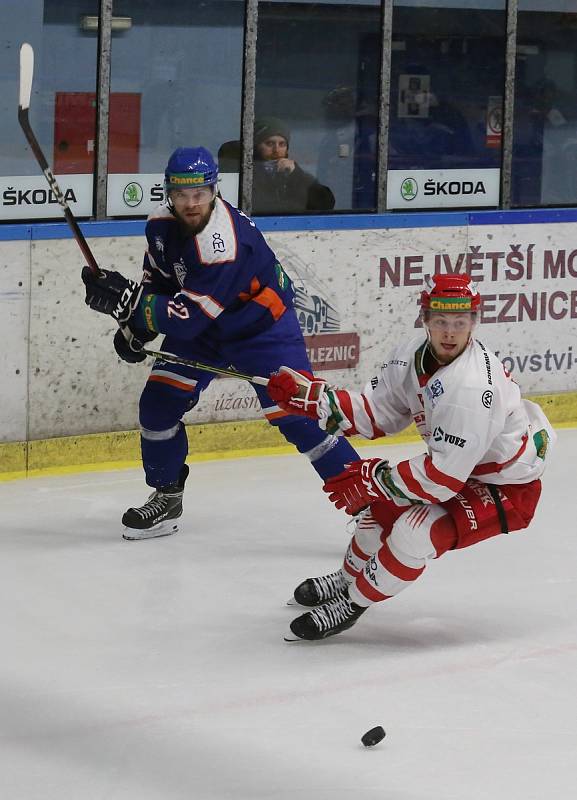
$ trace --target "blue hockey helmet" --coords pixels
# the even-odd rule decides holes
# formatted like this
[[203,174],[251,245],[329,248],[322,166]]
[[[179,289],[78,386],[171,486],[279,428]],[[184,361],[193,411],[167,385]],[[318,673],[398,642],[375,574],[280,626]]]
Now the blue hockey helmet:
[[197,188],[216,185],[218,178],[218,167],[211,153],[205,147],[182,147],[176,149],[170,157],[165,172],[165,189],[167,196],[170,190],[174,189]]

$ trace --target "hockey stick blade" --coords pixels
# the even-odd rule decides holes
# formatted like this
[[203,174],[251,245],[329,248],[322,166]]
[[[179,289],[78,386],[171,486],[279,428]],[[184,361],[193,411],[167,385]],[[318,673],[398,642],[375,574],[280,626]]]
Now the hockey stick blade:
[[172,354],[159,351],[148,350],[143,348],[141,352],[147,355],[160,360],[187,366],[203,371],[223,376],[245,380],[257,385],[268,386],[268,379],[263,377],[244,374],[231,369],[216,367],[199,362],[179,357]]
[[32,129],[29,118],[29,111],[34,68],[34,51],[30,44],[22,43],[20,50],[20,74],[18,119],[23,132],[34,155],[53,193],[64,212],[65,218],[90,268],[95,275],[100,275],[101,273],[95,258],[57,182]]
[[34,66],[34,53],[31,45],[27,43],[23,43],[20,50],[20,76],[19,99],[19,107],[22,109],[28,109],[30,105],[31,92]]

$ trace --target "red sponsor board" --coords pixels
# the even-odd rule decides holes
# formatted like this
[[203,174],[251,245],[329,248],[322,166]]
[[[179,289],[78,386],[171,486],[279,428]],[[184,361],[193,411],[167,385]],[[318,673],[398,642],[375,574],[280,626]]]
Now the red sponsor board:
[[358,333],[336,333],[334,334],[323,334],[304,337],[307,351],[313,370],[331,370],[353,368],[359,363],[359,357],[360,339]]

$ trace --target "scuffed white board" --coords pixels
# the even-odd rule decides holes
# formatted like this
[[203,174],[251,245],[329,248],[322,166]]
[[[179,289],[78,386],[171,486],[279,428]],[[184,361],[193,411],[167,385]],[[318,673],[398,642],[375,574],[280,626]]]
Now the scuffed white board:
[[0,241],[0,373],[2,380],[0,410],[0,441],[5,442],[26,440],[27,424],[28,338],[29,298],[30,273],[29,241]]
[[[501,297],[535,292],[544,293],[558,312],[563,306],[562,296],[577,298],[575,277],[566,270],[565,277],[544,277],[544,261],[547,251],[564,251],[567,262],[577,269],[576,224],[547,225],[458,226],[433,228],[288,232],[266,234],[267,239],[309,306],[314,296],[330,309],[330,328],[317,331],[330,342],[330,331],[354,338],[360,345],[357,362],[351,367],[317,371],[336,385],[361,388],[396,344],[417,334],[418,299],[424,277],[447,257],[454,268],[459,259],[468,259],[483,293]],[[129,365],[119,361],[111,345],[115,327],[111,320],[86,309],[80,274],[83,258],[73,240],[35,241],[32,246],[30,357],[30,437],[35,438],[138,428],[138,399],[151,364]],[[507,321],[481,325],[476,336],[509,360],[524,392],[574,391],[577,387],[577,327],[574,316],[511,323]],[[249,384],[220,378],[214,381],[185,421],[198,423],[259,419],[262,415]],[[91,238],[90,243],[100,264],[139,279],[145,237]],[[521,249],[526,266],[530,246],[533,262],[532,278],[512,280],[505,266],[514,246]],[[390,280],[390,265],[402,263],[399,281]],[[554,369],[553,352],[558,359],[572,357],[571,365]],[[491,252],[505,253],[493,275]],[[499,299],[495,307],[503,312],[505,300]],[[161,349],[161,336],[151,346]],[[390,264],[386,276],[381,265]]]

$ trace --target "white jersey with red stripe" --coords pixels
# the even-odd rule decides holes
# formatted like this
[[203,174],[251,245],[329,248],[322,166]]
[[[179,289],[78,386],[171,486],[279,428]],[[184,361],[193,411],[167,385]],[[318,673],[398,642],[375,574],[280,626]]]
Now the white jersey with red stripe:
[[392,494],[416,502],[443,502],[456,495],[470,476],[482,482],[501,485],[527,483],[540,477],[544,470],[545,454],[557,436],[539,406],[521,398],[519,387],[506,372],[498,358],[477,340],[471,339],[463,353],[451,363],[440,367],[431,375],[425,372],[424,361],[429,344],[422,336],[396,348],[377,376],[359,393],[332,390],[332,405],[328,422],[335,421],[348,436],[357,433],[369,438],[398,433],[413,421],[428,447],[428,452],[399,463],[391,469],[386,481]]

